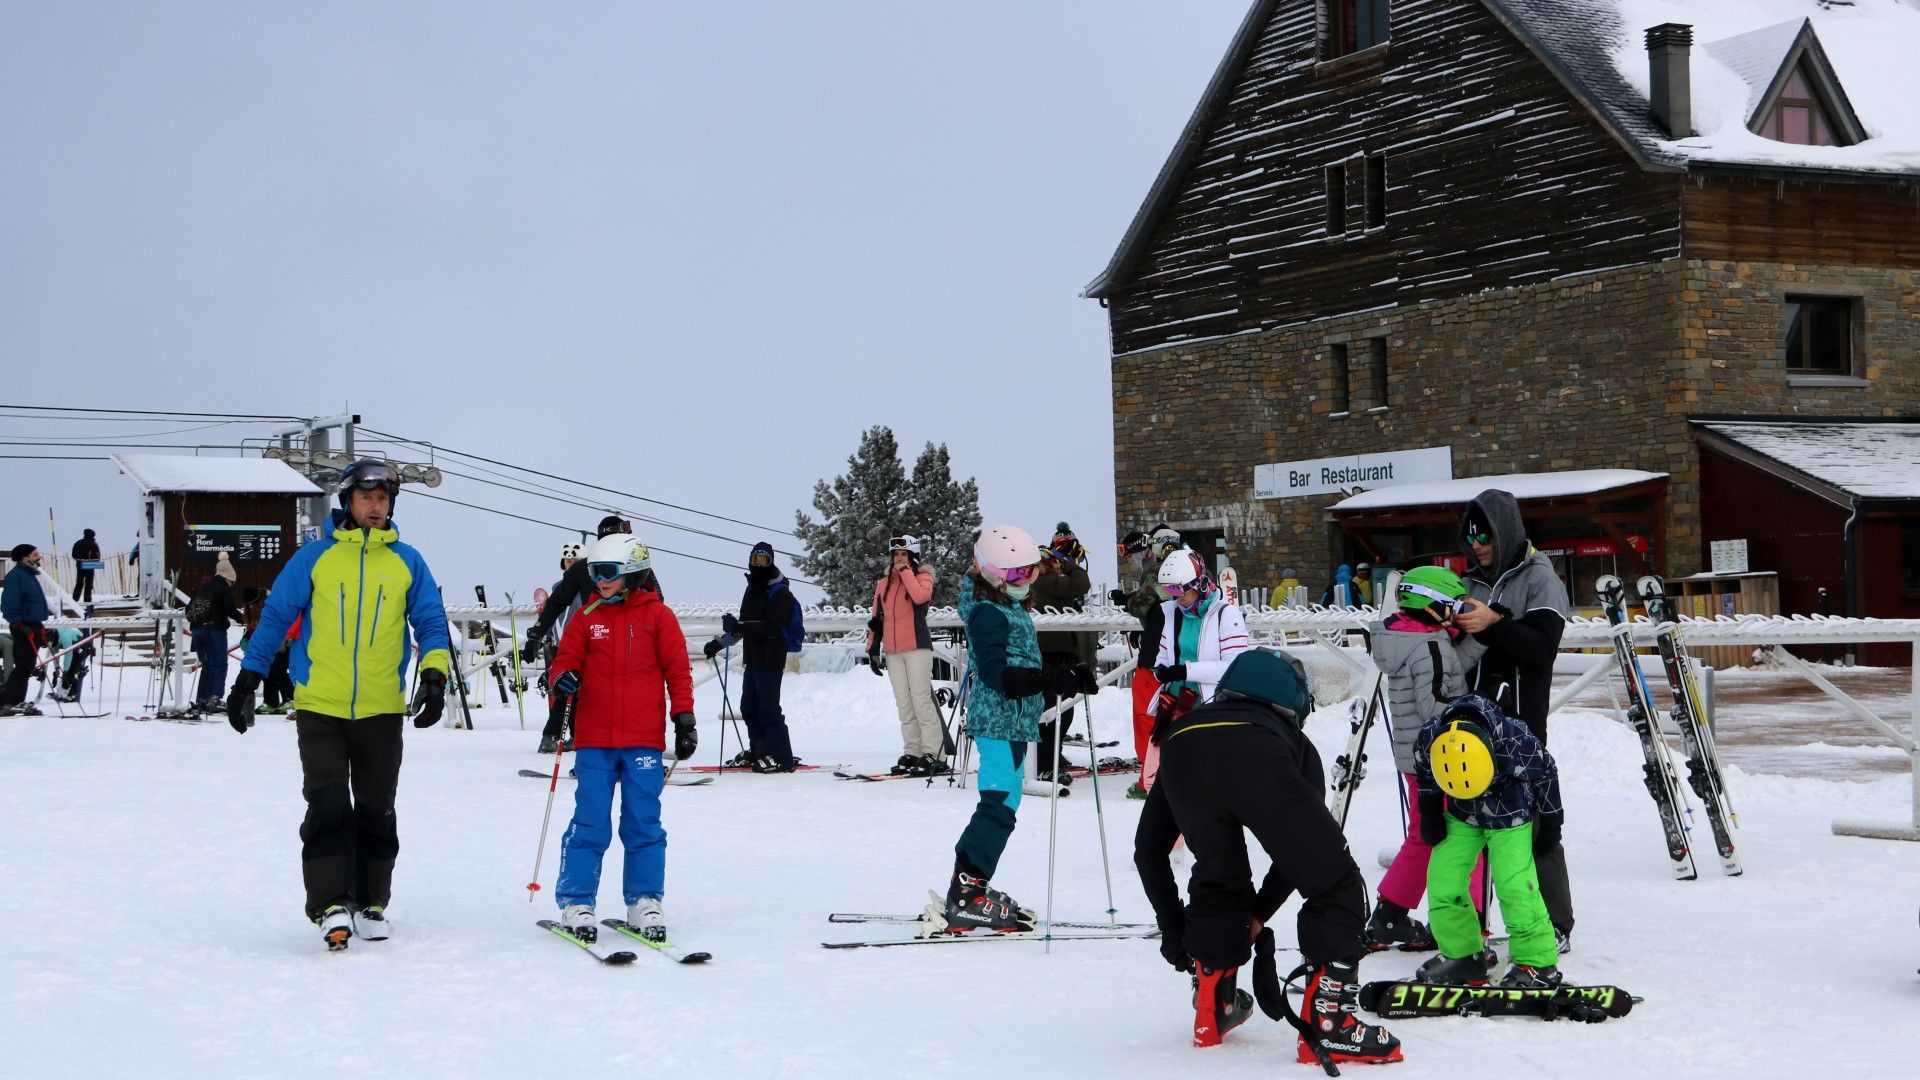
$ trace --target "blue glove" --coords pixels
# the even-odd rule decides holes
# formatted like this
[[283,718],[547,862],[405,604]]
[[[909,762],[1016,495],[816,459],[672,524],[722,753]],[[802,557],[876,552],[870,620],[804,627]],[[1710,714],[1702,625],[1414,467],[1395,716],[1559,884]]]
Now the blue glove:
[[580,687],[580,679],[578,673],[574,671],[567,671],[559,676],[553,683],[555,691],[564,695],[572,695],[577,693]]

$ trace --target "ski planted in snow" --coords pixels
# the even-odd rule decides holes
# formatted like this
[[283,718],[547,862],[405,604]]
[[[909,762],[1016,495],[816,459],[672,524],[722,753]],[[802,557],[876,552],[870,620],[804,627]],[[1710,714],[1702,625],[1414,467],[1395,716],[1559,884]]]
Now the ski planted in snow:
[[711,954],[704,951],[685,951],[669,942],[657,942],[644,936],[640,930],[621,919],[608,918],[601,920],[602,925],[646,945],[655,951],[680,964],[701,964],[712,960]]
[[1634,649],[1631,626],[1627,613],[1623,582],[1615,575],[1602,575],[1594,586],[1611,624],[1614,654],[1629,695],[1627,714],[1629,724],[1639,738],[1645,759],[1644,772],[1646,786],[1656,805],[1674,875],[1679,880],[1696,880],[1697,870],[1691,854],[1687,821],[1691,814],[1659,728],[1658,714]]
[[624,950],[608,950],[595,943],[589,943],[575,936],[556,920],[545,919],[536,921],[538,926],[547,930],[555,936],[578,947],[603,964],[614,965],[630,964],[637,960],[637,954]]
[[1381,981],[1364,984],[1359,993],[1359,1007],[1388,1019],[1470,1015],[1493,1016],[1532,1016],[1547,1019],[1569,1018],[1591,1022],[1627,1016],[1638,999],[1615,986],[1566,986],[1533,989],[1453,985],[1400,981]]
[[1671,716],[1680,732],[1688,773],[1688,782],[1707,815],[1724,874],[1738,877],[1743,871],[1730,831],[1739,822],[1725,789],[1710,719],[1699,691],[1693,659],[1686,654],[1679,639],[1679,624],[1661,578],[1650,575],[1640,578],[1636,586],[1649,617],[1658,627],[1656,642],[1674,701]]
[[1364,707],[1357,699],[1350,704],[1350,736],[1345,751],[1336,758],[1333,767],[1329,808],[1344,833],[1353,795],[1366,774],[1365,744],[1371,728],[1385,710],[1384,674],[1377,672]]

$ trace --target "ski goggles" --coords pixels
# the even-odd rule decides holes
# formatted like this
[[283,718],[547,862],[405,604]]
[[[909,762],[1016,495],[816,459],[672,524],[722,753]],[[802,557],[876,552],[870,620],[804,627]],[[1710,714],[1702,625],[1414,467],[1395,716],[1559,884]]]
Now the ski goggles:
[[1490,529],[1482,523],[1468,524],[1466,531],[1467,538],[1470,543],[1482,545],[1489,545],[1492,539]]
[[1449,596],[1437,590],[1415,583],[1403,582],[1397,587],[1402,597],[1410,595],[1421,597],[1440,605],[1445,609],[1457,613],[1462,609],[1463,600]]
[[1038,563],[1026,566],[1004,569],[995,568],[1005,585],[1017,586],[1028,584],[1038,576],[1039,570]]
[[359,468],[343,479],[342,489],[369,491],[380,489],[387,490],[390,494],[397,491],[400,481],[397,472],[385,464],[370,464]]
[[611,562],[595,562],[589,564],[587,571],[590,578],[596,582],[610,581],[623,577],[625,573],[624,564]]
[[773,558],[771,554],[760,552],[756,552],[750,555],[749,566],[759,568],[769,567],[773,565]]
[[888,551],[905,551],[911,554],[917,554],[919,550],[919,544],[916,538],[911,535],[892,536],[888,542]]
[[1200,591],[1204,592],[1208,584],[1207,579],[1200,579],[1181,585],[1167,584],[1160,587],[1169,598],[1179,598],[1189,591]]

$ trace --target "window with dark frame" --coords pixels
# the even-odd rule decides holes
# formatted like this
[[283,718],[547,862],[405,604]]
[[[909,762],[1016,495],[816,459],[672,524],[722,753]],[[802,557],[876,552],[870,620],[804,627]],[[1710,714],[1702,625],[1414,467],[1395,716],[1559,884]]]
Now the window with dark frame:
[[1350,377],[1348,345],[1336,343],[1329,346],[1329,353],[1332,370],[1332,397],[1333,411],[1336,415],[1349,413],[1349,387]]
[[1365,157],[1365,175],[1364,198],[1365,228],[1370,229],[1384,227],[1386,220],[1386,154],[1372,154]]
[[1822,297],[1788,295],[1786,299],[1785,364],[1788,374],[1853,375],[1853,324],[1857,301],[1850,298]]
[[1387,42],[1390,37],[1389,0],[1320,0],[1326,33],[1323,59],[1329,60],[1361,51]]
[[1899,540],[1902,592],[1908,594],[1920,593],[1920,521],[1907,520],[1899,523]]
[[1837,145],[1836,128],[1824,103],[1813,89],[1803,61],[1790,75],[1769,114],[1762,120],[1758,134],[1777,141],[1803,145]]
[[1326,231],[1328,235],[1343,235],[1347,228],[1345,163],[1325,167]]
[[1378,408],[1388,407],[1387,339],[1381,335],[1367,339],[1368,353],[1369,396],[1371,406]]

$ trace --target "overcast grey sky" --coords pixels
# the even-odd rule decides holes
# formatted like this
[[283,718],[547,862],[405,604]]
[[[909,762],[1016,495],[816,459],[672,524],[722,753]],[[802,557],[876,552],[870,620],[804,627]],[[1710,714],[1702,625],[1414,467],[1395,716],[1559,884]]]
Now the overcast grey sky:
[[[0,7],[0,403],[322,415],[351,406],[372,427],[784,529],[820,477],[838,474],[865,426],[890,424],[910,461],[926,440],[948,443],[957,475],[978,477],[984,517],[1044,532],[1064,516],[1095,553],[1095,579],[1112,580],[1112,431],[1104,313],[1077,293],[1104,265],[1244,14],[1248,0],[982,0],[960,5],[847,0],[641,3],[4,3]],[[455,598],[547,583],[562,533],[404,496],[395,517]],[[88,525],[122,548],[135,527],[136,491],[108,463],[0,461],[0,540],[46,542],[45,507],[58,511],[63,547]],[[664,555],[655,560],[672,599],[733,599],[736,572]],[[456,480],[436,493],[582,528],[600,515]],[[5,418],[0,438],[163,431],[170,425],[36,423]],[[648,526],[649,541],[738,564],[746,547]],[[230,440],[262,430],[229,426],[144,441]],[[751,542],[764,533],[663,513]]]

